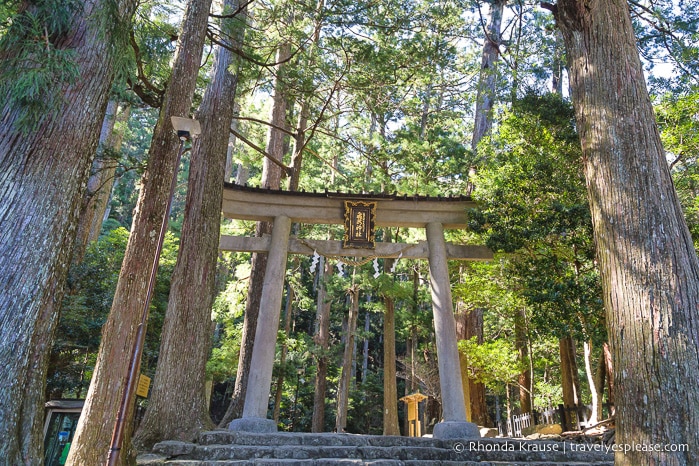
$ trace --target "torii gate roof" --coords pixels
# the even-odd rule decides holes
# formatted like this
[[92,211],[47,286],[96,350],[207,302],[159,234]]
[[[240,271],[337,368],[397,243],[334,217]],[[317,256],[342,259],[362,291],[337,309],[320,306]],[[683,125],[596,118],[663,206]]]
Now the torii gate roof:
[[241,220],[270,221],[280,215],[285,215],[294,222],[310,224],[342,224],[344,220],[343,200],[368,200],[377,201],[376,220],[376,227],[399,227],[424,228],[429,222],[441,223],[445,229],[465,229],[467,225],[467,209],[477,207],[469,196],[438,197],[417,195],[395,195],[375,193],[347,193],[326,191],[313,193],[302,191],[295,192],[252,187],[225,183],[224,188],[222,212],[226,217]]
[[[315,224],[344,224],[344,200],[366,200],[377,201],[375,225],[381,227],[402,227],[425,228],[428,223],[437,222],[450,229],[462,229],[467,227],[467,209],[477,205],[467,196],[437,197],[415,195],[409,196],[369,193],[356,194],[337,192],[294,192],[250,187],[226,183],[224,189],[222,212],[227,218],[260,221],[273,221],[275,217],[282,215],[289,217],[292,222]],[[392,243],[376,243],[375,250],[346,248],[338,241],[302,239],[293,236],[289,238],[288,253],[312,255],[315,251],[322,251],[324,255],[350,257],[382,257],[427,259],[429,250],[426,240],[414,244]],[[230,251],[265,252],[270,250],[270,236],[260,237],[221,236],[219,249]],[[494,254],[487,247],[476,245],[463,245],[447,243],[447,258],[454,260],[491,260]]]

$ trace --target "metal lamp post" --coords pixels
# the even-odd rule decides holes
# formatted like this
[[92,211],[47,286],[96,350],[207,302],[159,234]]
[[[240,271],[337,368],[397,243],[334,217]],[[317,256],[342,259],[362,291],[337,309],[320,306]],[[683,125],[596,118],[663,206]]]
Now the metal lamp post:
[[176,186],[178,169],[185,146],[185,142],[201,133],[200,123],[196,120],[180,117],[172,116],[171,121],[180,141],[165,214],[162,221],[155,256],[152,264],[146,299],[141,314],[141,318],[138,326],[122,397],[113,432],[111,444],[108,454],[108,466],[115,466],[118,462],[124,438],[124,432],[128,408],[133,402],[145,337],[145,332],[149,308],[154,288],[159,261],[167,228],[174,192]]

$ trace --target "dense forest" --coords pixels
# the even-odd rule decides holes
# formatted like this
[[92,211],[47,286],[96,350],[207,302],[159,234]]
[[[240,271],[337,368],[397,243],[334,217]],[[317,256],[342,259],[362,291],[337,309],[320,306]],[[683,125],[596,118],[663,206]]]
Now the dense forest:
[[[219,251],[219,235],[260,236],[272,233],[268,223],[222,218],[223,182],[291,191],[470,197],[478,206],[468,210],[468,230],[446,230],[447,242],[489,246],[495,257],[487,261],[450,261],[449,272],[468,420],[507,435],[507,420],[515,414],[588,404],[593,423],[616,415],[618,443],[679,443],[697,447],[697,421],[681,414],[699,407],[698,263],[699,229],[699,13],[692,2],[559,0],[558,4],[506,0],[267,1],[47,0],[0,4],[0,301],[2,377],[10,381],[0,397],[1,455],[10,464],[40,464],[44,401],[55,399],[87,399],[67,464],[104,464],[118,416],[126,416],[122,465],[160,440],[188,438],[242,416],[267,254]],[[281,431],[408,435],[407,410],[399,398],[418,392],[428,396],[419,411],[426,433],[443,418],[428,262],[399,257],[359,261],[322,254],[288,256],[268,413]],[[119,411],[133,347],[142,346],[135,368],[153,380],[150,391]],[[687,454],[618,453],[617,464],[696,464],[697,449]],[[342,226],[293,224],[291,234],[309,240],[341,239]],[[420,228],[379,228],[377,242],[415,243],[426,239]],[[193,117],[201,123],[201,135],[181,142],[171,127],[170,116]],[[156,244],[161,225],[168,226],[160,251]],[[148,315],[141,343],[139,318]]]

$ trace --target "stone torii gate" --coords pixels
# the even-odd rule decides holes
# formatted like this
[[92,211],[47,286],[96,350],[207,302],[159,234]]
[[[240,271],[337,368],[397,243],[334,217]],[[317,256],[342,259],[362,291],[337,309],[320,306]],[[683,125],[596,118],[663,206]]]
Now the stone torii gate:
[[[312,255],[317,249],[327,255],[351,257],[395,257],[428,259],[444,420],[434,426],[433,436],[437,438],[479,438],[478,426],[467,421],[458,351],[447,260],[486,260],[492,258],[492,252],[484,246],[453,245],[445,242],[443,229],[463,229],[467,227],[466,209],[476,205],[467,197],[394,196],[379,194],[313,193],[272,190],[225,184],[222,211],[227,218],[273,222],[272,235],[260,238],[221,236],[219,249],[228,251],[267,252],[268,256],[247,389],[242,417],[231,422],[228,428],[236,431],[273,432],[277,430],[275,422],[266,418],[281,308],[284,278],[288,253]],[[344,241],[305,240],[290,236],[292,223],[323,224],[345,224]],[[413,245],[394,243],[374,243],[373,227],[400,227],[425,228],[427,240]]]

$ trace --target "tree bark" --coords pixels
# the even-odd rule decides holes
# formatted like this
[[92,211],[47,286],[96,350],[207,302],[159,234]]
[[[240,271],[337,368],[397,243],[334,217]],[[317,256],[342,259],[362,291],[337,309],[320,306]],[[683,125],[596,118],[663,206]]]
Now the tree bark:
[[[283,393],[284,373],[282,369],[277,376],[273,416],[275,423],[279,424],[281,402]],[[284,326],[285,338],[289,338],[291,329],[292,311],[292,304],[294,293],[293,289],[289,284],[287,287],[287,294],[284,317]],[[285,341],[281,346],[280,361],[280,366],[283,368],[285,364],[288,351],[288,347]]]
[[[175,163],[179,140],[171,125],[170,116],[189,116],[198,70],[200,65],[207,22],[211,0],[192,0],[187,7],[173,65],[173,70],[164,98],[158,122],[155,127],[149,153],[148,168],[142,180],[142,186],[122,267],[110,314],[103,328],[101,344],[90,387],[68,459],[67,465],[105,464],[125,385],[142,311],[147,305],[146,300],[151,267],[156,257],[158,232],[165,216],[169,196],[168,187],[177,169]],[[124,454],[120,455],[121,465],[130,461],[130,433],[133,405],[125,415]]]
[[[114,72],[114,63],[117,52],[111,31],[100,28],[104,24],[90,19],[99,10],[106,8],[106,1],[86,0],[70,19],[69,26],[63,34],[48,38],[58,50],[73,50],[76,68],[80,75],[75,82],[55,85],[50,91],[61,101],[57,113],[43,117],[32,129],[24,131],[16,126],[22,109],[9,107],[9,97],[4,96],[0,105],[0,245],[0,373],[4,388],[0,393],[0,459],[11,465],[42,464],[44,407],[44,398],[47,364],[75,236],[81,198],[93,156],[96,152],[99,133]],[[130,21],[136,2],[122,0],[114,3],[116,15],[109,20],[116,22]],[[11,50],[0,50],[4,60],[22,51],[16,47]]]
[[531,413],[533,408],[532,403],[532,395],[531,391],[532,381],[532,374],[530,368],[529,345],[529,339],[527,330],[525,308],[518,310],[514,320],[515,328],[515,344],[520,362],[525,369],[519,374],[518,378],[520,405],[520,409],[522,413]]
[[686,414],[699,411],[699,390],[695,387],[699,376],[699,264],[672,181],[647,91],[627,2],[622,0],[595,1],[561,0],[553,9],[566,44],[572,95],[581,142],[604,299],[610,346],[615,364],[615,385],[617,405],[616,444],[687,444],[685,451],[644,451],[616,452],[616,465],[699,464],[699,417]]
[[312,419],[312,432],[317,433],[324,431],[325,419],[325,397],[327,384],[328,357],[327,352],[329,348],[329,334],[331,305],[327,297],[325,281],[324,276],[329,276],[332,272],[332,266],[321,256],[318,266],[320,273],[318,289],[316,319],[317,329],[314,341],[318,348],[319,354],[316,354],[317,367],[315,380],[314,395],[314,405]]
[[115,152],[120,149],[123,138],[123,131],[115,131],[115,122],[126,122],[130,114],[130,105],[123,106],[121,112],[117,112],[119,106],[117,102],[113,100],[109,102],[101,130],[97,156],[93,162],[90,177],[88,181],[81,208],[75,246],[72,260],[74,264],[82,261],[87,247],[89,243],[98,239],[114,181],[117,164],[117,160],[109,159],[110,155],[105,156],[105,152],[110,150]]
[[[383,340],[383,408],[384,413],[383,420],[383,435],[400,435],[400,429],[398,417],[398,399],[396,366],[395,313],[395,303],[393,298],[384,295]],[[395,261],[392,259],[385,259],[384,264],[384,270],[391,270]],[[391,241],[390,231],[389,229],[386,240]]]
[[355,339],[359,302],[359,286],[353,285],[348,291],[350,298],[350,303],[347,324],[347,329],[341,374],[337,394],[337,400],[336,433],[344,432],[346,426],[348,409],[352,367]]
[[[205,387],[206,365],[211,343],[211,307],[215,297],[220,219],[228,140],[228,130],[232,117],[238,77],[229,71],[234,62],[234,54],[225,48],[217,45],[214,54],[213,75],[196,116],[202,128],[202,134],[194,141],[190,161],[190,171],[178,259],[172,276],[168,307],[163,325],[158,363],[147,410],[133,442],[140,449],[150,449],[155,443],[165,440],[193,441],[199,431],[213,427],[208,411]],[[238,0],[226,0],[224,11],[237,11]],[[236,46],[242,43],[243,28],[239,28],[239,37],[232,38]]]
[[[614,376],[614,371],[612,361],[612,357],[610,349],[608,343],[604,342],[602,350],[602,357],[604,361],[605,367],[605,377],[607,381],[608,393],[608,401],[611,405],[615,404]],[[614,408],[611,410],[614,411]]]
[[397,389],[395,339],[395,304],[393,299],[389,297],[384,297],[384,320],[383,331],[384,335],[383,362],[384,367],[383,374],[383,405],[384,409],[383,424],[383,435],[400,435],[400,429],[398,417],[398,406]]
[[496,0],[489,3],[491,10],[482,55],[481,67],[478,85],[475,116],[471,147],[475,154],[478,145],[482,138],[489,132],[492,125],[492,111],[495,100],[497,74],[495,68],[500,53],[499,48],[501,41],[501,27],[504,8],[508,0]]
[[[483,344],[483,309],[474,308],[472,309],[466,306],[461,303],[457,303],[457,309],[461,308],[461,312],[457,317],[457,339],[462,340],[468,340],[475,336],[479,344]],[[491,426],[492,422],[488,413],[488,408],[485,398],[485,384],[476,381],[468,377],[468,391],[470,403],[471,421],[481,426]]]
[[[564,406],[569,407],[577,406],[580,401],[580,395],[579,380],[576,359],[576,349],[574,340],[570,337],[559,339],[559,353],[561,362],[560,367],[562,390],[563,402]],[[567,420],[568,425],[572,427],[576,427],[573,421],[575,418],[571,415]]]

